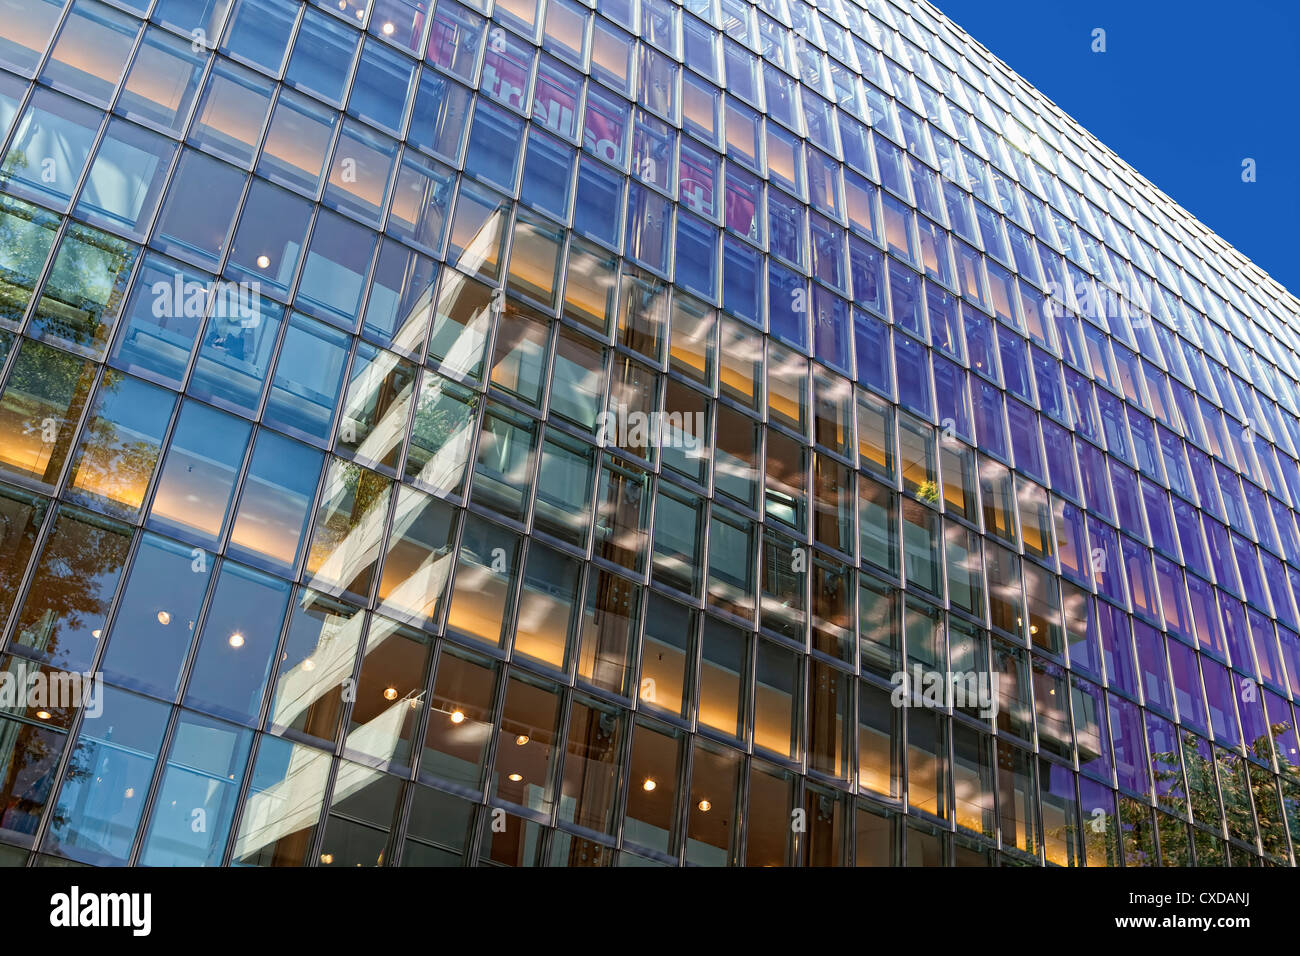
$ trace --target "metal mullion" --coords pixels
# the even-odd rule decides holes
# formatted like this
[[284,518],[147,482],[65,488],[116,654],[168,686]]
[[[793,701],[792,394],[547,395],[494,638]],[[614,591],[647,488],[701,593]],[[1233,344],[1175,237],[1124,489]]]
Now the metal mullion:
[[751,833],[751,794],[750,780],[752,772],[753,756],[741,752],[739,756],[740,774],[736,796],[737,807],[741,809],[737,814],[735,838],[735,857],[737,865],[742,867],[747,866],[749,840]]
[[[347,411],[347,402],[352,386],[351,376],[356,367],[358,353],[362,347],[374,348],[381,355],[390,355],[410,365],[412,369],[409,401],[398,445],[393,478],[399,487],[403,485],[414,488],[414,484],[405,481],[405,468],[409,455],[411,442],[414,436],[414,424],[419,402],[423,380],[421,373],[423,367],[400,353],[383,347],[362,337],[358,334],[353,334],[353,343],[340,397],[339,420],[333,430],[337,434],[342,424],[342,420]],[[337,437],[330,440],[331,449],[337,444]],[[379,258],[376,254],[375,267]],[[381,244],[376,243],[377,251]]]
[[498,677],[493,699],[493,708],[490,722],[493,730],[489,734],[483,766],[483,782],[477,803],[485,807],[489,815],[499,809],[508,813],[504,808],[492,805],[495,797],[491,784],[504,723],[505,713],[505,704],[511,678],[511,668],[503,661],[497,661]]
[[253,731],[243,776],[238,785],[230,826],[225,845],[223,849],[220,866],[229,868],[234,862],[233,857],[246,811],[254,774],[264,739],[274,735]]
[[25,114],[37,91],[44,88],[37,85],[36,80],[33,78],[24,80],[26,87],[15,104],[11,128],[6,131],[5,135],[0,136],[0,146],[4,148],[0,155],[8,158],[12,142],[18,134],[19,121]]
[[456,578],[459,572],[459,556],[464,535],[465,526],[471,513],[467,507],[474,479],[478,443],[485,415],[486,401],[483,393],[476,393],[477,404],[475,410],[476,421],[467,451],[465,489],[459,504],[450,502],[456,513],[457,519],[447,555],[450,562],[446,581],[443,586],[443,598],[435,621],[424,624],[424,628],[445,636],[453,598]]
[[306,860],[303,865],[314,869],[320,861],[325,832],[331,815],[334,793],[342,761],[339,757],[332,754],[321,799],[322,805]]
[[[359,691],[361,673],[365,662],[368,644],[374,624],[374,613],[358,607],[356,613],[362,615],[362,632],[359,636],[354,655],[353,666],[346,680],[352,680],[353,695],[350,700],[345,697],[342,703],[334,744],[336,757],[347,760],[345,753],[350,721],[356,702],[356,692]],[[411,779],[416,769],[417,760],[412,759],[412,766],[407,772],[405,779]],[[396,776],[400,775],[384,767],[383,772]],[[285,651],[282,646],[279,650],[279,659],[283,657]],[[375,765],[365,762],[365,765],[379,770]],[[284,642],[287,645],[287,627]],[[358,763],[364,762],[353,760]]]
[[181,708],[174,704],[169,707],[168,715],[150,779],[130,849],[128,851],[126,866],[131,867],[139,866],[144,847],[146,830],[153,821],[156,804],[168,763],[167,758],[180,720]]

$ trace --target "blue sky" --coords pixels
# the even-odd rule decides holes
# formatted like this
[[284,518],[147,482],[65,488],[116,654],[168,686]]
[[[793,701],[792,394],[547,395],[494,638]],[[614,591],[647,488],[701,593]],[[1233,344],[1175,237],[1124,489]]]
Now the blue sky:
[[[1300,296],[1300,71],[1300,3],[1290,0],[1088,0],[933,0],[936,6],[1153,183],[1291,291]],[[1242,160],[1249,157],[1256,161],[1256,182],[1242,182]],[[1106,30],[1106,53],[1092,53],[1092,30]]]

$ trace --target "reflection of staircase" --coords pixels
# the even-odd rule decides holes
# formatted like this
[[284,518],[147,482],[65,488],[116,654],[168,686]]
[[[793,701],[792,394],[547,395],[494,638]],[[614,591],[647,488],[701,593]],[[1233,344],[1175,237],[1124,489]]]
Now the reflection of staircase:
[[[299,831],[315,826],[318,822],[332,760],[330,753],[303,746],[294,746],[282,778],[272,786],[249,795],[233,856],[234,861],[240,861]],[[407,719],[413,698],[402,698],[394,702],[377,717],[349,735],[349,743],[355,749],[385,761],[391,759],[401,739],[401,730]],[[332,803],[336,804],[372,783],[379,772],[362,765],[342,760],[333,790]]]

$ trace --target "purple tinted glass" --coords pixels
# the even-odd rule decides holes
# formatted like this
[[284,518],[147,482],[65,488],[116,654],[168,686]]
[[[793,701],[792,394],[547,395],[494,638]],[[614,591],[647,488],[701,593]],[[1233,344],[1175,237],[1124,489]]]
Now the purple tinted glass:
[[895,334],[894,338],[898,385],[899,399],[902,404],[916,411],[928,419],[931,413],[931,405],[929,381],[929,364],[926,360],[927,354],[924,346],[905,335]]
[[1189,642],[1193,641],[1189,610],[1183,587],[1183,572],[1176,564],[1164,558],[1157,558],[1155,562],[1157,579],[1160,592],[1164,623],[1167,630]]
[[884,256],[876,247],[856,237],[850,237],[849,246],[850,271],[854,300],[857,305],[870,309],[879,314],[883,314],[885,309],[883,280]]
[[858,381],[867,385],[885,395],[892,395],[889,361],[889,331],[887,326],[877,318],[860,310],[855,310],[855,337]]
[[1001,459],[1007,459],[1007,444],[1002,412],[1003,394],[997,387],[982,379],[976,378],[977,383],[975,405],[976,432],[981,449]]
[[1142,496],[1144,500],[1147,522],[1154,547],[1158,550],[1176,557],[1178,553],[1177,545],[1170,510],[1168,493],[1155,483],[1144,478],[1141,482]]
[[1091,564],[1099,593],[1118,603],[1125,603],[1123,578],[1124,572],[1117,534],[1115,530],[1090,514],[1088,522]]
[[1144,695],[1146,704],[1172,716],[1173,710],[1173,700],[1164,648],[1165,642],[1164,636],[1154,628],[1140,621],[1134,621],[1134,635]]
[[932,360],[939,419],[945,429],[950,422],[954,434],[968,441],[973,441],[969,398],[965,383],[967,373],[959,366],[935,353]]
[[1208,651],[1221,659],[1225,658],[1226,650],[1217,607],[1215,602],[1213,585],[1193,575],[1187,575],[1186,580],[1195,630],[1200,648]]
[[1167,643],[1178,714],[1180,722],[1205,735],[1208,731],[1196,656],[1190,648],[1178,641],[1171,641]]
[[1071,499],[1078,500],[1078,488],[1075,472],[1071,438],[1069,432],[1049,421],[1045,420],[1041,423],[1051,489]]
[[1185,792],[1181,770],[1180,749],[1175,725],[1168,721],[1151,713],[1146,713],[1147,736],[1156,796],[1159,801],[1176,804]]
[[1150,789],[1149,767],[1146,754],[1142,721],[1137,705],[1112,695],[1109,699],[1112,738],[1117,779],[1119,786],[1132,792],[1145,795]]
[[1044,479],[1042,457],[1039,447],[1037,422],[1034,412],[1026,405],[1014,399],[1008,399],[1007,409],[1015,466],[1022,471],[1042,483]]
[[[1231,678],[1227,669],[1209,658],[1203,658],[1201,662],[1211,725],[1215,739],[1224,745],[1235,748],[1240,742],[1240,734],[1233,702],[1234,696]],[[1251,696],[1258,696],[1252,692]]]
[[1109,686],[1117,689],[1129,696],[1137,696],[1137,687],[1132,648],[1129,631],[1129,618],[1123,611],[1099,600],[1096,604],[1098,616],[1098,626]]
[[1137,473],[1112,460],[1109,469],[1114,496],[1117,520],[1120,527],[1139,535],[1143,526]]

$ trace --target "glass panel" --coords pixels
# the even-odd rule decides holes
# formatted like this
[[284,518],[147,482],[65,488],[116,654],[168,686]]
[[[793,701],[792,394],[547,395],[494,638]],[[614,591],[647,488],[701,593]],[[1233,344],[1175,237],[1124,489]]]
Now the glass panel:
[[180,537],[203,547],[216,549],[222,537],[238,474],[251,432],[249,423],[188,400],[183,406],[162,469],[150,511],[149,525],[164,533]]
[[102,712],[95,716],[87,715],[81,727],[70,762],[75,771],[66,776],[51,814],[52,823],[41,846],[42,850],[80,863],[103,866],[124,865],[130,853],[158,756],[169,711],[167,705],[112,688],[105,688]]
[[269,430],[259,430],[248,472],[244,482],[228,548],[230,556],[274,572],[291,573],[301,552],[301,541],[321,470],[322,453]]
[[49,491],[56,484],[72,445],[77,423],[88,397],[95,373],[94,366],[61,351],[39,343],[23,340],[0,399],[0,472],[30,481]]

